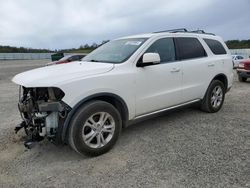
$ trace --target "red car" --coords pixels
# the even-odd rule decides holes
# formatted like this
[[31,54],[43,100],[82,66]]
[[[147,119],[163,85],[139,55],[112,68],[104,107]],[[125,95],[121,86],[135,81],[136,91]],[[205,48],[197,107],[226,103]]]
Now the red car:
[[61,64],[72,62],[75,61],[79,61],[84,57],[86,56],[82,54],[75,54],[73,55],[68,55],[60,59],[61,60],[51,62],[46,65],[50,65]]
[[238,78],[240,82],[246,82],[249,77],[250,79],[250,59],[246,59],[246,60],[240,62],[238,67],[237,70]]

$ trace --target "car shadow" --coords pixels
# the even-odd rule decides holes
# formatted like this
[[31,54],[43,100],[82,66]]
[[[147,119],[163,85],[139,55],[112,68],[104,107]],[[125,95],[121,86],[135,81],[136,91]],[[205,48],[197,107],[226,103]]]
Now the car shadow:
[[30,150],[26,149],[27,153],[30,153],[30,157],[32,154],[32,158],[36,158],[36,160],[41,160],[46,161],[46,163],[56,162],[62,161],[60,162],[73,161],[79,161],[91,159],[96,160],[94,159],[104,158],[109,157],[107,158],[117,157],[117,153],[119,155],[129,142],[133,142],[133,138],[135,138],[135,134],[137,136],[142,137],[146,134],[156,129],[161,129],[162,127],[171,126],[167,124],[178,124],[178,121],[180,121],[180,117],[188,116],[194,113],[203,113],[195,108],[189,107],[185,107],[183,108],[177,109],[165,112],[146,118],[134,123],[123,129],[122,133],[118,141],[112,150],[107,153],[100,156],[95,157],[84,155],[77,153],[67,145],[55,145],[46,140],[39,143],[35,147]]

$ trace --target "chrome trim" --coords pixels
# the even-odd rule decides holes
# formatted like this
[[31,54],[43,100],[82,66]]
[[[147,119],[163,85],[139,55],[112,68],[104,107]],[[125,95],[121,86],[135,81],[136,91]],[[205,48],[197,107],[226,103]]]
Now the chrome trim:
[[134,118],[134,120],[138,119],[151,115],[155,114],[169,110],[177,108],[183,106],[197,102],[201,100],[202,99],[196,99],[191,101],[190,101],[177,105],[166,108],[159,110],[151,112],[146,114],[140,115]]
[[238,68],[237,67],[237,71],[240,72],[248,72],[246,73],[250,72],[250,70],[247,70],[243,68],[242,69]]

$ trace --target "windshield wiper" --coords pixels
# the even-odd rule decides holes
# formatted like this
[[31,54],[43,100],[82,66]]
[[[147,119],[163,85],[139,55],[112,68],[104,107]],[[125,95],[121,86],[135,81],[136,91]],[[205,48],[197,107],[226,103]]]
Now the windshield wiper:
[[100,62],[100,61],[92,59],[88,61],[92,62]]
[[93,62],[106,63],[113,63],[115,62],[102,61],[97,60],[93,59],[89,59],[91,60],[83,60],[89,62]]

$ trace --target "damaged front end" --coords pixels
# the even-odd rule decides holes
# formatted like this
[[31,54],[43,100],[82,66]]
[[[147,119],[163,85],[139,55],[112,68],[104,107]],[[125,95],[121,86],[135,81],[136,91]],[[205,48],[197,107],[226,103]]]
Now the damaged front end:
[[64,96],[64,92],[58,88],[53,87],[45,88],[26,88],[20,85],[19,94],[19,99],[18,108],[20,112],[23,122],[16,127],[15,130],[17,133],[23,127],[27,135],[27,139],[24,144],[27,148],[31,148],[35,143],[42,140],[47,137],[49,141],[56,143],[61,143],[61,134],[64,122],[71,108],[67,105],[61,100]]

